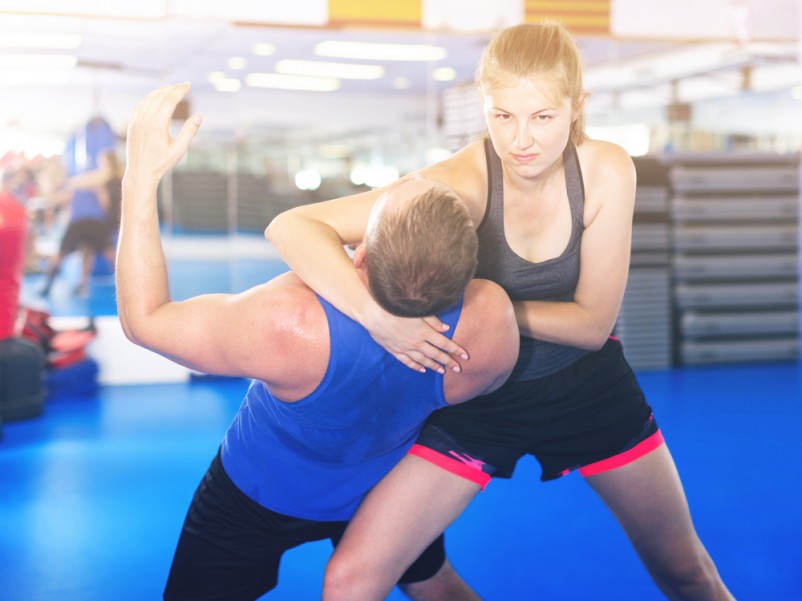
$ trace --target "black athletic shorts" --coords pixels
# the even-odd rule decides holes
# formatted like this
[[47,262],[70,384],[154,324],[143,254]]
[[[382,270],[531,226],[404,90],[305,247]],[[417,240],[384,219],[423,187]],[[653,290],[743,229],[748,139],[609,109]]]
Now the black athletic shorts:
[[[225,472],[218,452],[196,491],[183,525],[164,592],[164,599],[168,601],[188,600],[197,601],[254,601],[277,585],[280,559],[285,551],[307,542],[328,539],[337,545],[348,523],[344,521],[320,522],[293,517],[271,511],[255,502],[239,490]],[[445,562],[444,538],[441,534],[398,581],[402,583],[423,581],[435,575]]]
[[98,252],[110,247],[112,243],[111,235],[112,231],[107,221],[99,219],[81,219],[70,223],[61,241],[60,248],[60,252],[65,255],[74,252],[84,246],[88,246]]
[[594,475],[628,463],[652,451],[664,442],[642,391],[617,339],[611,337],[599,351],[589,353],[568,367],[554,374],[530,381],[508,382],[496,391],[459,405],[438,410],[431,415],[424,430],[410,452],[485,487],[492,477],[511,478],[518,459],[527,454],[534,455],[541,467],[543,481],[555,479],[576,469],[584,476]]

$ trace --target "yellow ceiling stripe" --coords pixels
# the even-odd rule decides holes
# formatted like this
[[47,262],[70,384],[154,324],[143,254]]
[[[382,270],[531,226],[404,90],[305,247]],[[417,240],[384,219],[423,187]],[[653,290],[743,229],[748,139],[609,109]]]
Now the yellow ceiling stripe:
[[598,12],[603,11],[609,13],[610,7],[610,0],[527,0],[525,3],[525,10],[529,11],[536,10],[542,10],[554,12]]
[[524,20],[528,22],[539,22],[545,20],[555,20],[560,22],[570,31],[575,34],[594,35],[610,35],[610,0],[526,0]]
[[329,24],[335,26],[339,25],[368,26],[388,26],[421,27],[422,13],[421,0],[328,0]]

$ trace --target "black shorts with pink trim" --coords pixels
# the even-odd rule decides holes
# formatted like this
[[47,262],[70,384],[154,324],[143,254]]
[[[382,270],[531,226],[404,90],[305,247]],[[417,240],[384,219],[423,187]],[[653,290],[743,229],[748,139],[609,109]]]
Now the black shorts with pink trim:
[[624,357],[621,343],[612,337],[599,351],[589,353],[561,371],[539,379],[507,383],[498,390],[460,405],[439,410],[432,414],[411,453],[478,484],[484,488],[492,477],[510,478],[519,458],[532,454],[541,465],[541,481],[554,480],[576,469],[584,476],[591,476],[627,464],[659,447],[664,441],[634,373]]

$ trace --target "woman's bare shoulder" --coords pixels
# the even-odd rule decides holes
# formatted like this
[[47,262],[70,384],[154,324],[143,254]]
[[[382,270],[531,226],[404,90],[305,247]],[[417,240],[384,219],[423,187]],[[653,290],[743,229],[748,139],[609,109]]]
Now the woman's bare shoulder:
[[611,168],[617,175],[623,175],[634,171],[634,166],[631,157],[625,149],[619,145],[608,141],[595,139],[588,139],[577,147],[577,153],[582,170],[586,176],[593,174],[597,175],[610,174]]
[[635,193],[636,175],[634,164],[628,152],[619,145],[608,141],[589,139],[576,148],[581,168],[585,191],[585,217],[586,225],[593,221],[594,217],[602,207],[610,203],[624,211],[631,211]]
[[447,158],[422,169],[421,174],[428,179],[439,181],[453,188],[469,206],[479,203],[483,203],[486,195],[487,179],[487,173],[485,153],[483,140],[476,140],[468,144]]

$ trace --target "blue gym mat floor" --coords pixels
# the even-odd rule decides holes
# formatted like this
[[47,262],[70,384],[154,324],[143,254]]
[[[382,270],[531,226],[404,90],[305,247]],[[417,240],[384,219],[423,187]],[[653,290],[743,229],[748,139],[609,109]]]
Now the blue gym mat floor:
[[[159,599],[186,508],[246,389],[246,380],[199,378],[186,383],[102,386],[96,395],[48,398],[43,416],[4,424],[0,450],[0,599],[10,601],[146,601]],[[741,601],[797,601],[802,599],[802,442],[802,364],[793,362],[684,368],[638,372],[682,476],[696,527],[733,594]],[[662,599],[611,515],[577,474],[543,485],[534,460],[523,460],[513,479],[494,481],[447,532],[447,550],[454,566],[486,601],[648,601]],[[220,253],[188,253],[170,262],[171,285],[175,299],[212,291],[238,291],[287,269],[270,253],[220,260]],[[277,589],[265,597],[274,601],[317,600],[329,545],[322,542],[299,547],[285,556]],[[72,297],[78,265],[69,261],[45,305],[55,315],[115,315],[113,276],[95,275],[88,298]],[[36,305],[45,302],[35,295],[43,276],[26,276],[22,302]],[[391,600],[405,598],[396,590]]]

